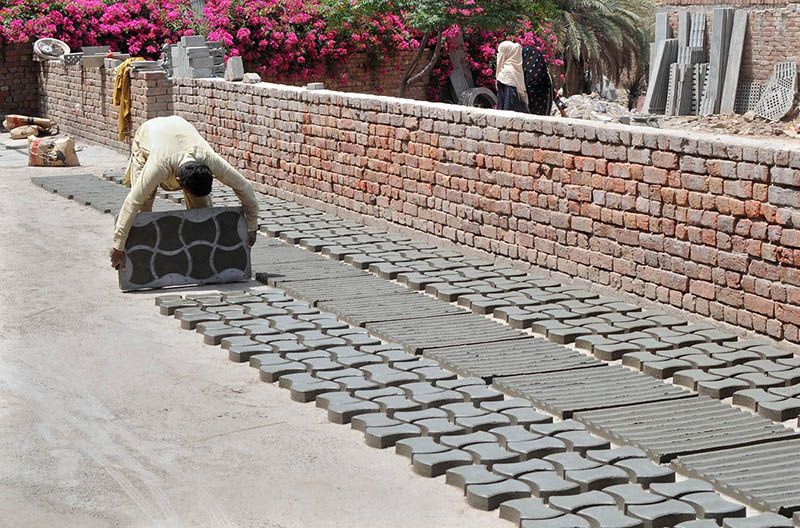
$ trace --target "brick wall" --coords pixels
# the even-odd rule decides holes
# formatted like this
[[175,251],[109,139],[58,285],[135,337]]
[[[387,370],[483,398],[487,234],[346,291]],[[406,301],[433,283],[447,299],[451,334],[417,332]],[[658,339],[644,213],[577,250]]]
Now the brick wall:
[[[540,117],[406,100],[264,84],[250,85],[219,80],[169,81],[159,77],[152,84],[171,93],[174,111],[194,123],[220,154],[237,166],[263,192],[290,198],[301,198],[368,218],[382,219],[501,257],[569,274],[794,342],[800,342],[800,150],[795,143],[718,136]],[[113,108],[107,104],[97,108],[108,113],[76,118],[88,136],[113,145]],[[43,83],[75,85],[80,74],[62,66],[44,70]],[[59,112],[60,98],[45,107]]]
[[[373,67],[366,55],[362,54],[351,57],[347,64],[337,74],[301,82],[291,83],[296,86],[304,86],[310,82],[324,82],[326,89],[354,93],[395,96],[398,92],[404,72],[415,56],[417,51],[402,52],[396,57],[386,60],[383,64]],[[406,97],[418,100],[426,100],[426,93],[429,77],[409,88]],[[421,60],[422,64],[426,64],[431,55],[431,51],[426,51]],[[274,82],[267,77],[266,82]]]
[[35,115],[38,111],[38,86],[35,66],[34,68],[32,47],[29,43],[21,44],[0,44],[0,124],[7,114]]
[[65,65],[51,61],[40,63],[38,79],[41,112],[59,124],[61,132],[72,135],[119,150],[127,150],[133,133],[139,125],[149,118],[173,114],[172,97],[172,86],[163,72],[134,73],[131,77],[132,113],[127,138],[120,142],[118,138],[118,107],[113,105],[114,71],[103,68],[84,68],[79,65]]
[[707,49],[711,41],[714,7],[734,7],[748,10],[748,24],[742,58],[740,78],[745,81],[767,81],[772,73],[774,65],[779,62],[795,61],[800,63],[800,4],[777,0],[760,0],[756,2],[749,2],[740,0],[704,2],[696,0],[665,0],[656,11],[670,13],[670,22],[673,28],[673,34],[677,36],[678,20],[677,10],[687,10],[692,13],[704,11],[707,13],[706,26],[706,35]]

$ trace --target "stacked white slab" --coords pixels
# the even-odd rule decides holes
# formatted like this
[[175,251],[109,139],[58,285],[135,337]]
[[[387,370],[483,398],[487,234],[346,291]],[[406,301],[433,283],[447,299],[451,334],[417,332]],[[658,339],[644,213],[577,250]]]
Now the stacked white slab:
[[705,49],[706,19],[705,11],[691,14],[691,27],[688,46],[691,47]]
[[701,63],[693,65],[692,94],[692,109],[691,114],[695,116],[699,114],[701,104],[703,100],[708,83],[708,75],[709,63]]
[[723,114],[730,114],[734,112],[740,72],[741,66],[741,62],[748,17],[748,12],[743,10],[738,10],[735,14],[731,36],[724,83],[719,111]]
[[645,112],[656,114],[663,114],[666,110],[669,87],[669,81],[671,65],[677,61],[678,43],[678,39],[666,39],[657,43],[656,60],[652,63],[651,68],[650,80],[644,106]]
[[700,115],[709,115],[718,113],[720,106],[730,45],[731,34],[733,26],[735,8],[716,8],[714,12],[712,33],[711,54],[708,76],[708,85],[700,109]]

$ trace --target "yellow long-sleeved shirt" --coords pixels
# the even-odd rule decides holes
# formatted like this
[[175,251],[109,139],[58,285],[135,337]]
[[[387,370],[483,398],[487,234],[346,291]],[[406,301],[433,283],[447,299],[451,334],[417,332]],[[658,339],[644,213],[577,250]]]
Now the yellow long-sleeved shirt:
[[252,186],[239,172],[217,154],[190,123],[178,116],[171,116],[151,119],[143,124],[137,132],[132,154],[132,159],[146,160],[139,176],[132,183],[131,190],[122,206],[115,229],[113,247],[120,250],[124,249],[126,239],[137,214],[147,198],[151,196],[160,184],[166,183],[173,188],[178,188],[177,169],[183,162],[192,160],[206,164],[219,181],[232,188],[242,204],[249,231],[256,231],[258,227],[258,206]]

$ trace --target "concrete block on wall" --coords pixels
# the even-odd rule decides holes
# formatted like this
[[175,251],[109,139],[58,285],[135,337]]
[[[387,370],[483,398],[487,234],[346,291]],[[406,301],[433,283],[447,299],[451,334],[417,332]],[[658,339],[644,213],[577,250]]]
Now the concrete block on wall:
[[233,56],[228,59],[226,66],[225,75],[225,79],[229,81],[241,81],[244,76],[244,69],[242,59],[240,56]]

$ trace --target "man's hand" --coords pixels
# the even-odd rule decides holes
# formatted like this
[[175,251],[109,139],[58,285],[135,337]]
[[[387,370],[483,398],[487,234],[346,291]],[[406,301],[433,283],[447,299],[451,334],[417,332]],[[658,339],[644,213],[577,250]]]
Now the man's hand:
[[124,270],[125,264],[125,256],[124,251],[112,248],[110,252],[110,256],[111,264],[112,268],[119,270]]
[[248,243],[251,248],[255,243],[257,238],[257,231],[250,231],[248,234]]

